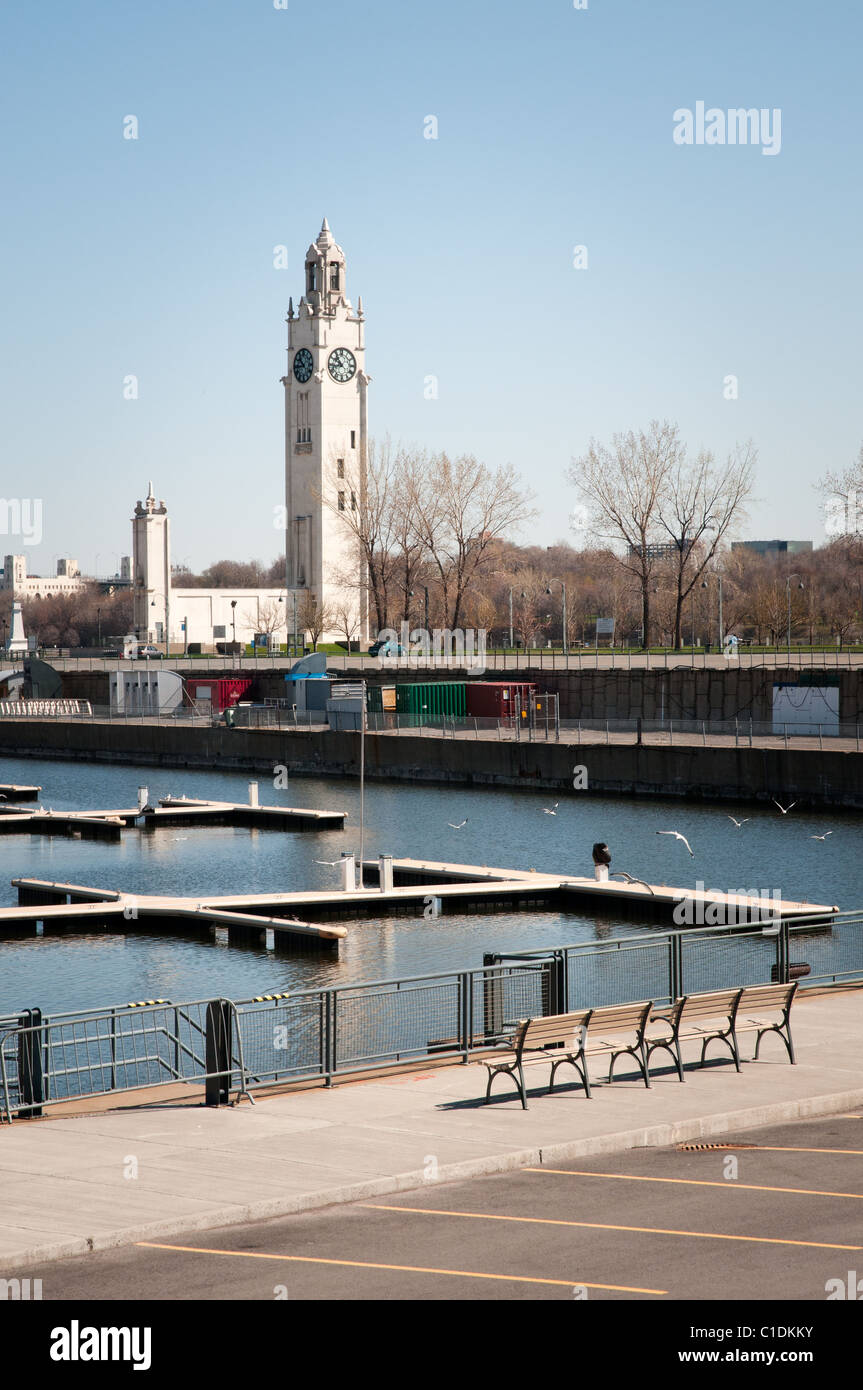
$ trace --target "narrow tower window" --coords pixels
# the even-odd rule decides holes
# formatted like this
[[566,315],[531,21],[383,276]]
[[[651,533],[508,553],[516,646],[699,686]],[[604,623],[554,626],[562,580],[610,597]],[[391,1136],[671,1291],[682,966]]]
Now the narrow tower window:
[[340,287],[339,276],[340,268],[338,262],[332,262],[330,265],[330,290],[338,290]]
[[338,496],[338,510],[342,513],[345,509],[345,495],[344,491],[339,491]]
[[356,447],[355,442],[355,431],[351,429],[350,436],[350,446],[353,450]]
[[345,470],[344,459],[337,459],[337,475],[339,479],[344,479],[345,475]]

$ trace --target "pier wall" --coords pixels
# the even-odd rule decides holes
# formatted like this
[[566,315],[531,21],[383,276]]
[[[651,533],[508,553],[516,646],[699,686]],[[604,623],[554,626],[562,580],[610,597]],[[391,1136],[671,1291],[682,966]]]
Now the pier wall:
[[[573,768],[580,763],[587,769],[588,795],[592,793],[682,797],[701,800],[766,800],[775,795],[809,804],[863,809],[863,754],[833,750],[699,746],[572,745],[368,734],[366,740],[366,770],[370,778],[485,786],[532,787],[563,792],[573,787]],[[132,763],[158,766],[245,769],[271,776],[275,765],[285,764],[291,774],[354,778],[359,774],[359,734],[344,732],[296,732],[160,725],[34,720],[0,722],[0,755]]]
[[[632,669],[568,671],[537,668],[527,671],[492,671],[486,674],[493,680],[534,681],[541,690],[559,694],[562,718],[613,719],[750,720],[763,723],[772,719],[773,683],[797,683],[802,675],[797,668],[732,666],[725,668]],[[102,671],[63,672],[63,697],[88,700],[95,705],[108,704],[108,676]],[[863,722],[863,669],[839,671],[839,718],[845,723]],[[370,684],[391,684],[397,681],[458,679],[460,672],[382,671],[371,665],[362,672]],[[250,669],[246,672],[254,677],[250,699],[285,698],[284,671],[276,669]],[[808,684],[835,683],[837,670],[811,671],[807,668],[804,674]],[[236,668],[226,668],[225,675],[237,675]],[[336,672],[337,678],[350,678],[351,673]]]

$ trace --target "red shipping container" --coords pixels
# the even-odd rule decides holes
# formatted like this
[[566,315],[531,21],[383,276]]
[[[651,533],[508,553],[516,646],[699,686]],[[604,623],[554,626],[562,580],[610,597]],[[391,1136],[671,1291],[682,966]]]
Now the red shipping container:
[[468,716],[495,718],[514,717],[518,715],[521,708],[529,709],[529,695],[536,689],[535,682],[467,682],[466,687],[466,711]]
[[200,706],[209,704],[214,712],[220,713],[225,709],[235,704],[245,696],[252,684],[252,678],[220,678],[196,676],[186,678],[185,685],[189,700]]

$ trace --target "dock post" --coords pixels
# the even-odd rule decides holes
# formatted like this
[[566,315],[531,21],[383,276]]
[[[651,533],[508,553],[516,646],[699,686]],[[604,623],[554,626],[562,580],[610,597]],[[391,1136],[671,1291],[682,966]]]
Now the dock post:
[[31,1117],[40,1116],[42,1112],[41,1103],[44,1099],[44,1081],[42,1061],[42,1014],[40,1009],[35,1008],[23,1011],[18,1021],[22,1030],[18,1035],[18,1079],[20,1104],[26,1108],[26,1116]]
[[145,786],[138,786],[138,810],[139,814],[143,812],[148,804],[148,795],[149,789]]
[[248,785],[249,793],[249,806],[257,808],[259,804],[258,793],[258,781],[250,781]]
[[347,892],[353,892],[356,888],[356,869],[355,856],[352,854],[343,854],[340,861],[341,881],[341,890]]
[[379,855],[379,885],[380,891],[385,893],[393,891],[393,857],[390,855]]
[[229,1001],[222,999],[208,1002],[206,1012],[205,1055],[205,1105],[218,1107],[229,1103],[231,1082],[232,1024],[232,1007]]

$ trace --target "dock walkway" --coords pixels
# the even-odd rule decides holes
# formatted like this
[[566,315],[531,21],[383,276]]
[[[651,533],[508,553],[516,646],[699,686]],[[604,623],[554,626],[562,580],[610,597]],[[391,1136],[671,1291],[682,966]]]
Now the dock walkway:
[[[658,1064],[650,1091],[622,1065],[614,1085],[596,1084],[592,1101],[564,1084],[548,1096],[532,1080],[529,1111],[506,1099],[484,1107],[485,1069],[480,1065],[421,1066],[409,1073],[368,1078],[335,1087],[258,1096],[255,1104],[207,1110],[193,1087],[178,1086],[173,1107],[165,1087],[153,1092],[151,1105],[107,1113],[72,1114],[17,1123],[0,1131],[0,1265],[5,1273],[60,1258],[151,1240],[426,1188],[429,1208],[447,1204],[430,1196],[443,1183],[634,1149],[712,1139],[805,1116],[836,1115],[853,1144],[860,1118],[839,1119],[863,1105],[859,1059],[863,1048],[863,996],[859,989],[805,995],[795,1006],[793,1028],[799,1063],[790,1067],[781,1045],[763,1047],[759,1062],[745,1060],[739,1076],[730,1064],[689,1070],[685,1086]],[[124,1177],[128,1154],[138,1156],[137,1181]],[[697,1044],[684,1051],[685,1061],[697,1060]],[[837,1228],[837,1242],[854,1236]]]

